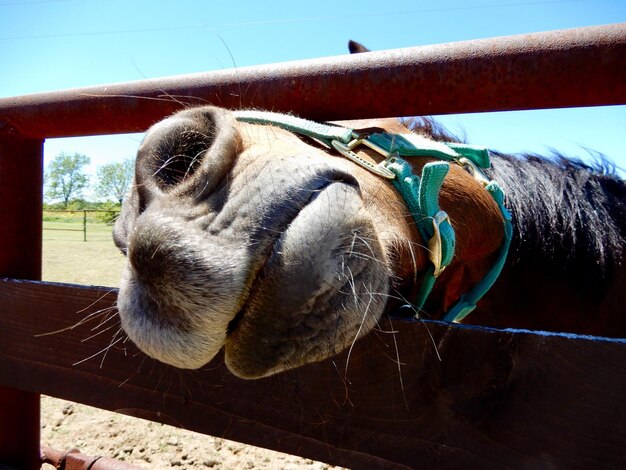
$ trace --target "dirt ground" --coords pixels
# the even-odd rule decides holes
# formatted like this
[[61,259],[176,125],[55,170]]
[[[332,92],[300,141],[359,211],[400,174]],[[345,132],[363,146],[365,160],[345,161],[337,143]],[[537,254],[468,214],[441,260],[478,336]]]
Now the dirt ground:
[[[314,470],[337,468],[323,463],[188,431],[83,405],[48,397],[42,397],[42,415],[41,444],[64,452],[76,448],[86,455],[114,458],[147,469],[250,469],[254,468],[297,470],[301,469]],[[44,465],[42,469],[53,469],[52,465]]]

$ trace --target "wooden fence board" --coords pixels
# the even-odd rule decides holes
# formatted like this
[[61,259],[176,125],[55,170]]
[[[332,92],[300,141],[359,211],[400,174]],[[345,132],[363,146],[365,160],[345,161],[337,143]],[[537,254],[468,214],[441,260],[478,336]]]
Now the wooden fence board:
[[91,312],[114,306],[116,290],[0,279],[0,384],[42,393],[206,433],[346,466],[380,468],[393,466],[521,468],[551,466],[573,468],[617,468],[626,466],[626,340],[494,330],[432,322],[382,321],[381,328],[396,334],[376,332],[357,342],[346,367],[347,354],[274,377],[253,381],[238,380],[227,371],[220,356],[201,371],[178,371],[147,358],[128,343],[118,342],[103,359],[99,352],[108,346],[119,326],[91,339],[96,321],[54,335],[36,336],[75,324]]

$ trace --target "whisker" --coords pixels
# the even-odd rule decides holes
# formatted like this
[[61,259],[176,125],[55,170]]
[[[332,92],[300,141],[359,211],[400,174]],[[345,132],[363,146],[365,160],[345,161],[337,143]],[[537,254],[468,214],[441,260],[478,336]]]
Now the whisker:
[[148,357],[148,356],[144,354],[144,356],[139,365],[134,373],[118,385],[119,389],[133,378],[139,374],[144,363]]
[[[96,357],[104,352],[105,353],[112,347],[119,342],[123,340],[122,336],[114,342],[97,352],[86,358],[76,362],[77,363],[73,363],[73,367],[81,364],[95,357]],[[121,331],[121,327],[120,329],[116,335]]]
[[332,364],[344,386],[345,391],[344,400],[341,404],[336,400],[334,396],[332,397],[336,404],[344,407],[347,402],[350,406],[354,406],[350,398],[348,384],[352,383],[345,376],[340,373],[337,362],[333,360]]
[[103,320],[97,325],[90,330],[94,331],[100,328],[112,319],[119,318],[118,312],[116,307],[112,307],[110,311],[106,314],[106,318]]
[[196,165],[196,162],[201,161],[200,157],[206,150],[206,149],[197,153],[191,160],[183,176],[181,181],[185,181],[189,176],[194,169],[194,165]]
[[[89,93],[82,93],[81,96],[90,97],[103,98],[101,97],[112,98],[127,98],[140,99],[150,101],[159,101],[171,103],[176,103],[186,108],[190,107],[194,103],[186,103],[174,98],[166,93],[162,91],[164,95],[154,97],[154,96],[131,95],[127,94]],[[193,97],[194,100],[199,98]]]
[[369,250],[372,256],[372,258],[375,258],[376,256],[374,251],[371,246],[364,237],[360,236],[355,230],[355,235],[366,245]]
[[221,41],[228,53],[232,62],[235,73],[236,80],[238,88],[238,92],[240,105],[241,108],[243,101],[243,97],[240,78],[239,74],[239,70],[236,62],[231,50],[226,42],[221,35],[214,31],[213,30],[213,34]]
[[[402,393],[402,395],[406,410],[409,410],[408,402],[406,396],[404,384],[403,380],[402,367],[403,364],[401,363],[397,341],[396,334],[392,334],[392,337],[395,351],[397,360],[396,362],[398,371],[398,376]],[[392,329],[393,329],[392,319],[389,319]]]
[[[40,337],[49,336],[61,333],[72,330],[89,322],[101,316],[106,315],[112,310],[116,309],[115,305],[110,307],[107,307],[91,313],[77,322],[67,327],[54,331],[36,334],[35,337]],[[85,309],[80,310],[84,311]]]
[[[374,297],[370,294],[369,300],[364,312],[358,329],[348,351],[346,360],[345,371],[344,371],[346,378],[350,359],[354,346],[364,326],[367,315],[371,306]],[[365,285],[363,285],[364,289],[369,292],[369,291]]]
[[442,359],[440,353],[439,353],[437,345],[427,324],[421,314],[427,313],[422,309],[417,309],[400,293],[396,291],[398,295],[392,297],[390,294],[390,297],[403,301],[405,303],[399,308],[410,308],[414,313],[414,318],[420,321],[425,328],[428,334],[438,359],[441,363]]
[[354,251],[354,248],[357,236],[357,232],[358,231],[354,230],[352,232],[352,238],[350,246],[350,250],[348,254],[348,256],[352,256]]
[[387,263],[383,260],[381,260],[375,256],[371,256],[367,254],[360,252],[354,252],[349,254],[349,256],[352,256],[357,259],[366,260],[370,261],[375,262],[386,267]]
[[423,324],[430,338],[432,344],[434,348],[436,354],[439,361],[442,362],[442,358],[439,352],[437,345],[431,332],[427,325],[421,317],[420,320],[422,324]]
[[118,323],[110,326],[102,330],[101,330],[94,334],[80,341],[82,342],[86,342],[120,325],[119,321]]
[[119,334],[123,332],[123,329],[120,327],[113,337],[112,340],[111,344],[106,349],[100,363],[100,368],[102,369],[104,361],[105,360],[108,353],[111,348],[126,336],[124,332],[123,334],[125,335],[116,340],[115,339]]
[[90,309],[93,306],[102,300],[108,295],[117,290],[118,289],[113,288],[106,291],[90,304],[82,309],[77,311],[76,313],[79,314],[85,311]]

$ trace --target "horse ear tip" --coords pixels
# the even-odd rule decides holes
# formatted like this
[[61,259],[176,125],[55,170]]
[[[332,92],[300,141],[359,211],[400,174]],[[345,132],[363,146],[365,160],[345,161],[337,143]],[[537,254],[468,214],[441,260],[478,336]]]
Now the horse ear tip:
[[366,52],[370,52],[371,51],[360,43],[353,40],[349,40],[348,44],[348,48],[351,54],[358,53]]

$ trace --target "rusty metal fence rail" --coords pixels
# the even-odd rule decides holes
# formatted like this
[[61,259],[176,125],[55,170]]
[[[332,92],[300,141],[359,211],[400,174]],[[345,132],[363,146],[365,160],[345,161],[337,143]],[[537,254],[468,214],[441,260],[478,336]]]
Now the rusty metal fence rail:
[[[0,98],[0,277],[36,280],[41,278],[42,151],[45,138],[142,131],[161,118],[184,106],[207,103],[230,107],[252,107],[292,112],[311,119],[341,119],[564,107],[626,104],[626,23],[604,26],[378,52],[367,54],[261,66],[186,76],[102,86],[12,98]],[[24,391],[14,388],[28,380],[0,360],[0,462],[19,468],[38,468],[40,464],[38,392],[51,387],[41,385],[41,389]],[[0,348],[0,355],[20,364],[20,351],[7,351]],[[11,332],[0,329],[0,343],[14,344]],[[4,292],[17,292],[19,285],[4,282]],[[29,300],[4,297],[7,305]],[[0,320],[7,311],[3,303],[0,307]],[[34,353],[34,358],[47,354],[43,349]],[[80,390],[74,390],[73,396],[82,397]]]
[[620,104],[626,102],[624,57],[626,49],[626,25],[618,24],[605,26],[402,49],[251,67],[192,75],[108,85],[5,99],[0,99],[1,119],[29,139],[143,131],[153,123],[184,105],[210,103],[230,108],[253,107],[281,112],[293,112],[304,117],[321,120],[462,113],[471,112]]

